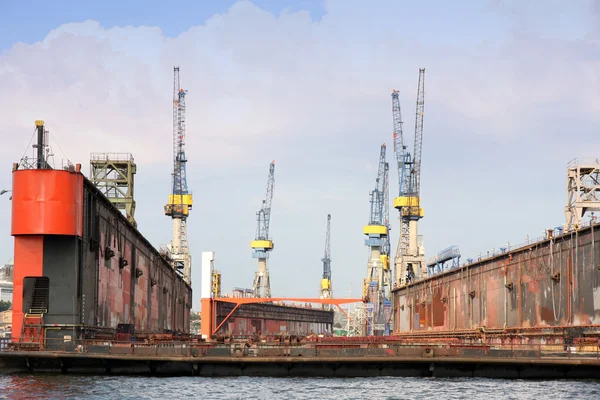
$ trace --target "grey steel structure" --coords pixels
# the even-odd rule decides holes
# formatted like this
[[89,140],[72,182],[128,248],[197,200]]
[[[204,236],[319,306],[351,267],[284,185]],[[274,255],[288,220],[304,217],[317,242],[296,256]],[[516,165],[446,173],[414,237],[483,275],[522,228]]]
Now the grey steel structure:
[[583,216],[588,212],[600,210],[600,159],[591,159],[581,158],[572,160],[568,165],[567,170],[567,201],[565,209],[566,222],[564,227],[565,231],[570,231],[579,229],[582,225]]
[[[327,216],[327,223],[324,256],[321,260],[323,263],[323,273],[321,283],[321,289],[320,298],[332,298],[331,269],[331,251],[330,247],[331,225],[331,216],[329,213]],[[327,310],[331,309],[330,305],[324,304],[323,308]]]
[[136,173],[136,166],[132,154],[126,153],[92,153],[90,157],[90,179],[99,190],[120,210],[124,210],[128,221],[137,227],[137,224],[134,217],[136,205],[134,198],[134,177]]

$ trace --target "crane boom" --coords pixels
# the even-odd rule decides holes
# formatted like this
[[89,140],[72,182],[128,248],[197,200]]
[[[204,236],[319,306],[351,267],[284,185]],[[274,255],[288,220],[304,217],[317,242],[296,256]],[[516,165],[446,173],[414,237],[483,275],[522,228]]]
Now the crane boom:
[[396,155],[398,173],[399,191],[400,196],[406,195],[410,189],[410,153],[406,151],[406,147],[404,143],[403,132],[403,125],[401,113],[401,108],[399,98],[399,94],[397,90],[392,90],[393,131],[394,151]]
[[327,218],[326,236],[325,245],[324,257],[322,258],[323,266],[323,279],[331,279],[331,264],[330,266],[331,261],[330,238],[330,233],[331,215],[328,213]]
[[375,189],[370,192],[370,212],[369,225],[384,225],[383,214],[383,201],[384,179],[386,160],[386,145],[385,143],[381,145],[379,162],[378,167],[378,172],[376,180]]
[[186,166],[187,160],[185,152],[186,121],[185,117],[186,111],[185,98],[187,94],[187,90],[180,88],[179,67],[174,67],[174,84],[173,107],[173,194],[182,195],[188,193],[186,171]]
[[388,256],[386,258],[387,267],[389,270],[389,257],[391,248],[390,243],[389,236],[389,232],[391,229],[389,218],[389,163],[385,161],[383,186],[382,197],[383,195],[382,205],[383,209],[382,214],[382,220],[383,224],[387,227],[388,232],[388,236],[385,237],[382,247],[382,255]]
[[274,177],[275,163],[273,160],[269,167],[269,172],[267,184],[265,192],[265,197],[263,201],[262,206],[258,213],[257,212],[258,219],[256,236],[256,240],[269,240],[269,230],[271,210],[272,201],[274,185]]
[[420,184],[421,162],[422,149],[424,113],[424,79],[425,69],[421,68],[419,71],[419,79],[418,83],[416,107],[415,122],[415,135],[414,150],[413,169],[414,181],[413,192],[417,198],[420,194]]

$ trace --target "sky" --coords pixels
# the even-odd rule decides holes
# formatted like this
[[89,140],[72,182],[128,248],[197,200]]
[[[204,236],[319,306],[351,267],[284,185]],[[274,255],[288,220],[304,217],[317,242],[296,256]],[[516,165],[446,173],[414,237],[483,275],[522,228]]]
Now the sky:
[[[171,220],[162,213],[170,191],[173,66],[180,66],[182,86],[187,90],[188,184],[195,201],[187,226],[193,261],[194,308],[199,308],[201,251],[216,251],[215,267],[221,271],[224,292],[234,287],[251,287],[256,265],[249,244],[255,235],[256,217],[265,189],[269,163],[276,160],[275,185],[270,231],[275,245],[269,260],[273,296],[319,296],[327,213],[331,213],[332,280],[334,296],[360,296],[368,255],[362,230],[369,220],[369,191],[374,188],[380,144],[387,142],[392,196],[399,192],[392,143],[391,91],[399,89],[406,141],[412,147],[418,68],[426,68],[421,200],[426,213],[419,226],[428,257],[449,246],[458,244],[464,259],[544,234],[543,230],[564,224],[567,162],[577,157],[597,157],[600,152],[600,137],[597,133],[600,105],[600,2],[587,0],[561,1],[468,0],[461,2],[432,1],[282,0],[177,2],[177,7],[158,1],[53,2],[0,0],[0,141],[0,187],[10,189],[12,164],[28,153],[36,119],[46,120],[57,165],[64,159],[81,164],[88,175],[91,152],[130,152],[137,162],[135,189],[138,227],[156,247],[171,240]],[[0,196],[0,259],[11,259],[10,200]],[[391,239],[395,250],[400,225],[393,209]]]

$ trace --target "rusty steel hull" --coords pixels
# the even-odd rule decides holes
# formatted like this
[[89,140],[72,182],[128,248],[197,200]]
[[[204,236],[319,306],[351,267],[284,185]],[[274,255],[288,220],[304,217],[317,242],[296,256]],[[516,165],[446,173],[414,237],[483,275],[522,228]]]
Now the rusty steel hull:
[[[219,329],[217,334],[241,337],[257,335],[262,336],[287,334],[285,335],[303,335],[331,333],[333,325],[333,311],[268,304],[247,304],[239,306]],[[220,325],[234,308],[236,304],[224,302],[216,302],[216,326]]]
[[115,336],[119,324],[134,325],[136,333],[189,333],[192,289],[148,241],[126,218],[77,168],[77,171],[49,170],[14,170],[13,175],[13,191],[14,195],[12,233],[15,238],[15,285],[13,315],[13,340],[24,343],[32,343],[43,347],[56,341]]
[[120,323],[134,324],[137,332],[177,332],[188,333],[190,328],[190,312],[192,304],[192,289],[148,241],[123,215],[90,181],[85,180],[84,201],[84,236],[90,239],[82,245],[82,274],[83,294],[87,301],[82,304],[82,323],[89,327],[104,327],[113,329]]
[[498,341],[541,341],[566,342],[600,334],[600,247],[600,225],[593,225],[583,229],[552,238],[416,282],[410,285],[393,291],[394,317],[393,335],[446,338],[455,337],[496,337]]

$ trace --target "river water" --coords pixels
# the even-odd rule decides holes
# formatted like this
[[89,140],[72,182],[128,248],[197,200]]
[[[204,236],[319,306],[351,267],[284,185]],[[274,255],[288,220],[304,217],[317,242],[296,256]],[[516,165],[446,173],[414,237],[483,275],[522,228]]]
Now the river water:
[[19,375],[0,375],[0,398],[5,399],[204,399],[305,399],[315,400],[336,399],[421,399],[435,400],[456,399],[554,399],[600,399],[600,381],[577,381],[555,380],[551,381],[505,380],[470,378],[445,379],[439,378],[338,378],[334,379],[304,378],[263,378],[245,377],[223,378],[179,377],[138,377],[17,374]]

